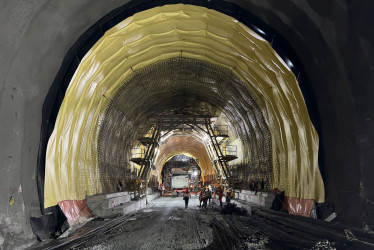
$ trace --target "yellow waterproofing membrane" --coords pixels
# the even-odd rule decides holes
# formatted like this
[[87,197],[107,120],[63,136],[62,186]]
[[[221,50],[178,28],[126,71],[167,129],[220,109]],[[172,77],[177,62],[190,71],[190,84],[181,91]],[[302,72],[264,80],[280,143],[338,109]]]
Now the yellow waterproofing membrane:
[[204,143],[200,140],[198,136],[194,135],[188,136],[172,136],[160,146],[160,153],[155,161],[155,165],[159,172],[159,179],[161,176],[162,168],[166,162],[174,156],[179,154],[183,154],[190,155],[199,160],[199,167],[201,168],[201,172],[202,178],[209,175],[213,175],[214,173],[212,164],[205,147]]
[[244,82],[255,97],[263,113],[271,134],[273,170],[272,186],[286,191],[286,196],[305,199],[313,199],[319,202],[324,201],[324,187],[318,167],[318,136],[310,120],[306,106],[295,76],[267,42],[247,27],[233,18],[213,10],[196,6],[179,4],[159,7],[140,12],[126,19],[105,33],[103,37],[94,45],[81,62],[71,81],[58,115],[55,127],[48,144],[47,150],[45,180],[45,207],[56,205],[59,200],[82,200],[87,196],[102,192],[97,161],[97,144],[98,132],[97,125],[115,93],[133,72],[158,61],[181,56],[201,60],[230,69]]

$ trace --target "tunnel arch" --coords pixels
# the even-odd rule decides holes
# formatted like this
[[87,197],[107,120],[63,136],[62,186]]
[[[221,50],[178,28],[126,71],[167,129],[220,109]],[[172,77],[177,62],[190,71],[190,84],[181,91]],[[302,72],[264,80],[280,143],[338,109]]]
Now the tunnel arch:
[[[150,118],[159,114],[175,114],[181,111],[197,114],[201,113],[213,116],[226,116],[229,123],[235,130],[237,137],[242,138],[242,144],[250,150],[244,152],[243,161],[252,166],[261,164],[271,172],[271,152],[270,135],[262,113],[255,99],[245,86],[245,84],[228,69],[199,60],[181,57],[177,57],[154,63],[135,72],[123,83],[114,96],[95,130],[100,130],[98,142],[98,159],[108,164],[113,160],[117,162],[128,162],[129,157],[123,154],[109,155],[104,152],[119,152],[115,140],[122,142],[126,137],[126,144],[121,147],[128,147],[125,151],[129,152],[130,148],[136,140],[138,126],[149,127]],[[125,132],[122,127],[128,128]],[[189,106],[195,106],[194,110]],[[249,123],[246,128],[245,122]]]
[[209,175],[214,175],[213,168],[212,164],[210,160],[204,144],[198,137],[194,136],[176,136],[167,140],[166,143],[162,144],[160,148],[160,152],[164,152],[158,156],[155,161],[156,168],[158,168],[160,173],[163,167],[166,162],[174,156],[180,154],[187,154],[192,156],[199,161],[199,166],[201,169],[202,178]]
[[[273,65],[271,60],[267,60],[267,58],[263,58],[262,65],[264,67],[268,66],[271,70],[272,74],[268,75],[262,75],[274,81],[279,79],[280,85],[276,86],[267,86],[265,83],[262,87],[261,91],[258,90],[259,86],[253,86],[253,82],[256,78],[262,76],[257,75],[258,72],[251,70],[245,62],[241,61],[242,57],[235,57],[238,55],[244,55],[246,51],[245,49],[240,49],[238,50],[232,47],[228,51],[238,51],[236,55],[225,54],[225,46],[221,47],[222,51],[221,52],[215,51],[215,54],[207,54],[203,51],[209,50],[208,46],[204,46],[204,50],[201,50],[198,45],[195,49],[192,45],[189,52],[186,48],[189,42],[184,42],[182,38],[182,40],[176,42],[176,46],[179,47],[178,49],[174,48],[164,48],[165,53],[161,55],[157,55],[152,60],[152,56],[148,61],[143,60],[138,62],[140,64],[132,63],[126,66],[133,65],[125,70],[125,77],[119,78],[123,81],[126,77],[130,76],[132,72],[142,68],[142,66],[165,59],[179,57],[180,57],[182,53],[184,57],[195,59],[202,59],[211,63],[217,65],[217,64],[232,70],[238,77],[245,80],[248,86],[252,86],[251,91],[256,97],[260,96],[261,94],[265,96],[264,99],[257,98],[257,99],[262,107],[262,111],[266,114],[268,124],[272,124],[279,122],[278,126],[284,130],[282,131],[287,131],[285,135],[289,134],[287,135],[295,136],[295,131],[298,135],[298,129],[300,129],[307,135],[304,142],[300,145],[296,145],[298,148],[299,152],[304,152],[303,156],[311,160],[306,165],[299,158],[294,161],[296,157],[295,151],[290,150],[293,152],[288,160],[296,162],[293,164],[304,164],[304,166],[301,166],[301,172],[297,173],[293,172],[299,168],[295,165],[289,164],[284,164],[285,156],[279,157],[284,151],[279,148],[273,148],[273,166],[275,162],[278,166],[279,171],[274,180],[280,181],[281,171],[283,171],[283,177],[289,178],[288,180],[294,185],[295,179],[292,178],[300,178],[304,177],[304,174],[311,170],[312,177],[313,180],[302,180],[307,184],[313,184],[315,189],[303,189],[306,187],[299,187],[295,189],[288,187],[289,183],[283,185],[283,189],[287,190],[288,195],[291,197],[311,199],[315,199],[321,201],[323,200],[323,186],[322,181],[319,174],[317,161],[318,141],[318,137],[316,137],[316,134],[307,114],[306,108],[302,98],[302,96],[298,88],[297,83],[289,68],[280,60],[280,65]],[[292,114],[296,114],[298,122],[304,119],[305,123],[300,127],[295,127],[297,123],[294,122],[294,126],[289,127],[289,123],[282,124],[282,122],[287,121],[272,116],[271,111],[275,111],[273,109],[277,108],[276,104],[269,102],[269,100],[275,96],[278,98],[285,98],[285,96],[292,94],[296,95],[291,98],[291,104],[285,104],[288,105],[296,105],[298,108],[290,109]],[[229,26],[232,25],[238,30],[242,31],[241,35],[246,34],[250,34],[254,40],[245,40],[246,42],[255,40],[261,44],[260,48],[269,53],[270,57],[275,55],[275,60],[279,59],[276,54],[272,54],[270,46],[266,43],[261,38],[241,24],[235,20],[221,14],[217,14],[220,18],[214,20],[217,21],[228,20]],[[85,164],[81,164],[82,162],[80,157],[85,156],[91,156],[93,152],[89,152],[90,148],[84,149],[85,153],[83,154],[78,154],[76,148],[74,150],[74,145],[81,146],[79,139],[78,139],[78,143],[74,144],[76,137],[77,139],[79,134],[70,130],[70,135],[72,135],[73,140],[67,139],[71,142],[73,142],[73,147],[70,152],[73,154],[67,157],[70,162],[64,166],[66,167],[68,165],[75,165],[70,163],[74,159],[79,167],[74,170],[79,174],[79,168],[83,169],[83,172],[87,171],[94,177],[97,173],[95,169],[93,171],[89,170],[84,170],[86,168]],[[177,6],[169,6],[158,8],[156,8],[158,12],[161,8],[169,8],[169,10],[176,7],[177,12],[181,11],[178,13],[185,17],[182,9],[185,8],[192,12],[199,12],[200,7],[186,6],[179,5]],[[106,105],[110,102],[115,86],[107,89],[108,91],[101,92],[98,96],[100,100],[101,104],[107,102]],[[69,96],[69,92],[71,89],[72,93],[82,91],[82,85],[74,85],[75,78],[72,82],[68,90],[67,96]],[[89,98],[85,101],[76,97],[71,96],[71,100],[75,100],[78,104],[86,102],[85,105],[89,106],[94,104],[93,99]],[[82,195],[70,191],[65,192],[69,194],[64,198],[77,199],[82,198]],[[102,107],[96,106],[95,111],[85,118],[86,120],[95,118],[93,114],[97,114],[102,111]],[[56,196],[45,203],[47,206],[55,204],[55,202],[63,197],[55,198],[59,195],[55,193]],[[273,73],[276,71],[287,74],[291,73],[290,78],[286,80],[281,78],[277,73]],[[81,63],[82,66],[86,60],[92,60],[92,51],[96,50],[92,49],[86,56],[85,59]],[[103,191],[96,187],[90,190],[86,190],[88,194],[92,194]],[[81,121],[82,116],[77,115],[74,119],[68,118],[68,123],[72,121]],[[273,136],[272,139],[273,146],[278,146],[281,144],[274,143],[274,140],[282,141],[280,139],[275,138],[276,133],[272,133]],[[46,187],[51,185],[50,181],[51,181],[48,177],[48,167],[46,173]],[[216,13],[212,14],[213,11],[206,9],[204,9],[203,13],[209,13],[214,19],[216,14]],[[50,161],[47,160],[47,165],[57,159],[52,156],[53,155],[48,155]],[[94,62],[94,67],[90,69],[96,72],[100,65]],[[60,194],[63,194],[66,187],[61,185],[62,184],[60,181]],[[287,143],[291,144],[291,147],[294,147],[296,141],[293,141],[292,138],[287,138],[292,140]],[[279,112],[280,117],[287,114],[287,108],[280,113]],[[95,76],[99,83],[102,75],[98,74]],[[287,90],[289,84],[291,84],[293,87],[291,92]],[[294,176],[290,175],[289,177],[287,171],[290,170],[295,174]],[[75,74],[79,76],[82,71],[83,66]],[[113,53],[108,53],[111,55],[118,54],[118,50],[113,50]],[[82,131],[87,131],[88,128],[92,132],[94,129],[88,127],[83,129]],[[73,116],[81,111],[77,110],[72,112]],[[126,59],[133,59],[136,63],[136,58],[127,57]],[[140,44],[149,48],[148,44],[144,43]],[[88,179],[87,179],[79,183],[88,183]],[[63,102],[69,103],[69,100],[65,98]],[[255,75],[253,76],[248,75],[248,72],[251,72]],[[296,113],[299,112],[304,113],[304,116]],[[87,137],[83,137],[83,140],[87,140]],[[304,192],[311,192],[308,194],[302,193]],[[155,15],[152,12],[152,19]],[[219,43],[215,43],[218,48]],[[286,89],[284,93],[282,87]],[[64,176],[69,178],[73,176]],[[226,39],[221,39],[221,42],[225,40]],[[105,35],[111,36],[109,33]],[[85,110],[81,110],[82,112],[86,112]],[[53,138],[52,140],[52,148],[53,146]],[[59,159],[67,159],[63,157]],[[97,177],[92,179],[97,180]],[[71,189],[76,189],[76,186]],[[128,27],[132,26],[130,23]],[[214,25],[212,25],[213,29],[214,31]],[[150,52],[146,54],[149,56]],[[233,65],[232,62],[237,63]],[[127,22],[130,20],[124,20]],[[234,38],[240,38],[239,36]],[[106,46],[105,49],[109,49]],[[94,91],[94,88],[90,90]],[[99,117],[96,115],[96,119]],[[269,121],[269,117],[272,118]],[[310,162],[314,162],[311,165]],[[248,80],[249,78],[253,81]],[[53,133],[51,139],[54,135]],[[151,38],[154,40],[154,37]],[[159,17],[163,15],[159,15]],[[253,43],[257,45],[259,44]],[[98,83],[96,82],[94,85]],[[101,97],[105,97],[101,99]],[[296,118],[292,118],[292,120]],[[268,89],[264,88],[267,87]]]

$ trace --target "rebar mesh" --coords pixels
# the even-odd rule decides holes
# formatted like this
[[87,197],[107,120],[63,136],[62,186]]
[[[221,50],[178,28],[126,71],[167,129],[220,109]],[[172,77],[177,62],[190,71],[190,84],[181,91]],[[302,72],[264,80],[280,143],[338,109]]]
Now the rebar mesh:
[[[217,122],[228,120],[230,137],[237,139],[227,142],[237,145],[241,161],[235,159],[235,164],[245,164],[245,169],[256,175],[273,172],[271,185],[285,191],[285,196],[304,199],[314,199],[318,202],[324,202],[324,186],[318,167],[318,136],[309,118],[308,111],[296,79],[292,72],[266,41],[259,37],[247,27],[233,18],[212,10],[192,5],[178,5],[162,6],[138,13],[107,31],[83,59],[70,82],[47,147],[45,174],[44,203],[45,207],[53,206],[64,200],[82,200],[88,195],[114,191],[120,178],[129,178],[124,183],[131,184],[135,176],[129,163],[130,149],[136,145],[136,135],[139,127],[149,127],[152,116],[159,114],[208,114],[219,117]],[[189,150],[197,152],[197,147],[189,148],[180,145],[180,151]],[[168,154],[176,150],[171,143]],[[209,170],[210,161],[202,170]],[[190,140],[200,136],[197,132]],[[181,56],[196,59],[176,58]],[[179,137],[171,136],[170,141]]]
[[271,144],[270,134],[261,110],[254,97],[243,82],[229,69],[200,60],[180,57],[169,59],[152,64],[131,74],[117,91],[105,112],[99,125],[98,150],[98,163],[104,192],[110,192],[115,186],[116,180],[120,178],[127,182],[135,178],[129,163],[131,148],[137,145],[136,136],[140,127],[150,127],[150,118],[163,114],[176,114],[182,112],[190,114],[208,114],[212,116],[218,116],[223,113],[231,123],[229,127],[235,129],[234,134],[238,135],[244,145],[242,164],[246,166],[243,170],[250,173],[238,175],[238,181],[242,183],[249,182],[249,178],[265,178],[270,181],[272,173]]

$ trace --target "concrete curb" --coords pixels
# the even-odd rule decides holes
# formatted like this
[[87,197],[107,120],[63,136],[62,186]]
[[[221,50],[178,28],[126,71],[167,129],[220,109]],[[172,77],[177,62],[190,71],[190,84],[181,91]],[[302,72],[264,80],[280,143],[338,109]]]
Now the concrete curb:
[[160,197],[159,193],[155,193],[151,195],[147,195],[146,198],[140,199],[142,200],[133,201],[130,202],[124,205],[126,206],[123,209],[123,213],[124,215],[139,211],[140,209],[144,208],[148,205],[151,204],[152,201]]
[[139,200],[132,200],[133,194],[126,192],[118,192],[120,193],[115,193],[103,195],[98,195],[87,197],[87,204],[90,209],[95,216],[100,217],[108,217],[113,215],[124,214],[128,214],[139,210],[145,207],[160,196],[159,193],[150,194],[143,198]]

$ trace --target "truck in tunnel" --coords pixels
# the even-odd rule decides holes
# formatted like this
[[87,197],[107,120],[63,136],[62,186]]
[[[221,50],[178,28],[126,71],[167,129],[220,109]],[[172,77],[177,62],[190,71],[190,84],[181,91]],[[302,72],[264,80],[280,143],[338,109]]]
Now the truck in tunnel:
[[185,190],[189,187],[189,176],[185,174],[183,176],[183,174],[181,175],[173,175],[171,181],[171,188],[173,192],[175,189],[178,193],[178,191],[181,192]]

